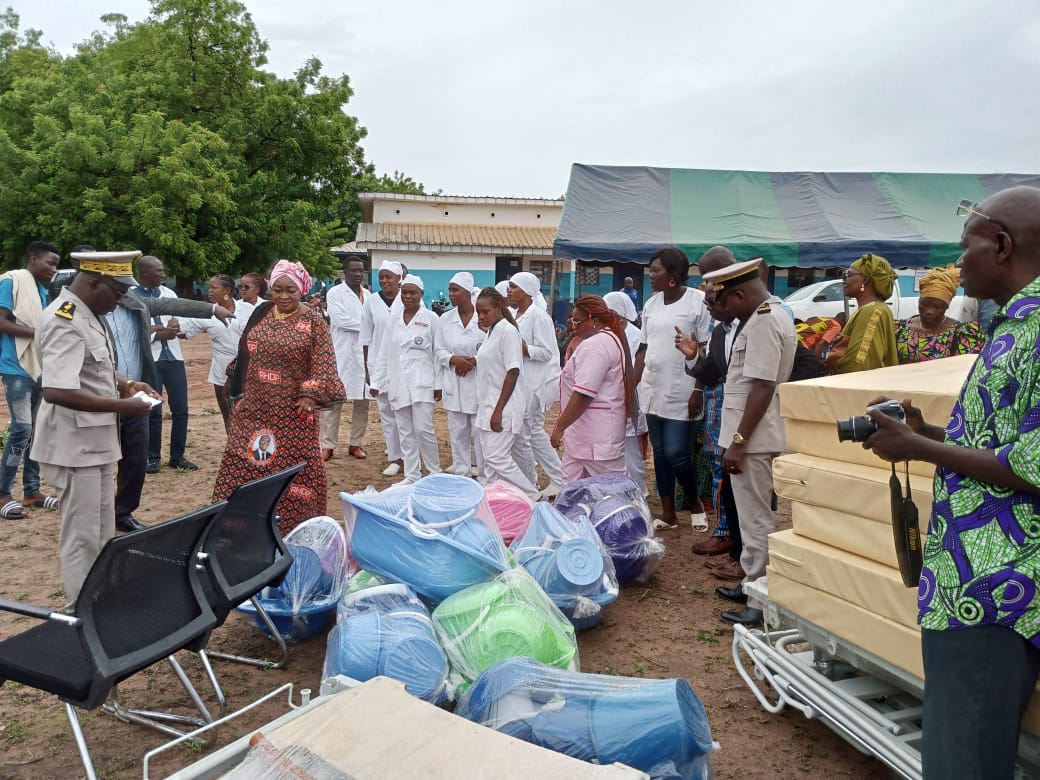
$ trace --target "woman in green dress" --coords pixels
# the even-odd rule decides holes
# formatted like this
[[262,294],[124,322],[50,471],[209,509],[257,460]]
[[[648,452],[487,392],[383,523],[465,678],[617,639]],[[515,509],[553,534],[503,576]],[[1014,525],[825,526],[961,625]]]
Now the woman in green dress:
[[886,259],[880,256],[868,253],[861,256],[843,274],[845,296],[857,299],[857,310],[850,318],[823,358],[830,373],[841,374],[897,365],[898,361],[896,349],[894,318],[885,301],[891,296],[897,276]]

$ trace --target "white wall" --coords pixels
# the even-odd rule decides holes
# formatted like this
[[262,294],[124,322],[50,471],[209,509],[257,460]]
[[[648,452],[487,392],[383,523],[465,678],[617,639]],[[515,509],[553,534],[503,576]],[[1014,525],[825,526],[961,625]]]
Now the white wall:
[[558,227],[564,205],[546,204],[541,205],[446,203],[404,201],[382,201],[376,200],[373,205],[373,222],[430,223],[549,227]]

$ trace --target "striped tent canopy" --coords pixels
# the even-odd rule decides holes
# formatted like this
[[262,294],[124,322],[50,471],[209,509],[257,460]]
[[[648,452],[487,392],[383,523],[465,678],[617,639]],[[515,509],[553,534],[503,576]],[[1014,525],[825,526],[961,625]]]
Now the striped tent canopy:
[[648,263],[652,253],[663,246],[680,246],[694,262],[712,245],[728,246],[740,260],[762,256],[771,267],[844,267],[865,252],[879,253],[900,269],[941,266],[957,261],[964,217],[956,216],[956,206],[963,198],[977,202],[998,191],[1021,183],[1040,187],[1040,174],[975,174],[762,172],[573,165],[563,213],[554,246],[554,257],[587,261]]

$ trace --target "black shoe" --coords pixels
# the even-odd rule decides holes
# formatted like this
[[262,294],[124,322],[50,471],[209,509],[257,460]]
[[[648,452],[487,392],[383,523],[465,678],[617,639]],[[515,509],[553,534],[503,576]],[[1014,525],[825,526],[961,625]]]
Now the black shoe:
[[193,471],[198,469],[197,465],[186,459],[183,457],[169,460],[169,466],[180,470],[189,471]]
[[720,616],[723,621],[727,623],[749,626],[758,626],[763,625],[763,611],[759,609],[747,607],[737,612],[723,612]]
[[155,474],[160,472],[161,465],[159,460],[155,460],[149,459],[146,468],[146,474]]
[[722,598],[733,602],[747,604],[747,596],[742,590],[741,586],[733,587],[720,586],[715,588],[715,594]]
[[122,532],[128,533],[141,530],[147,527],[131,515],[128,516],[117,518],[115,523],[116,529]]

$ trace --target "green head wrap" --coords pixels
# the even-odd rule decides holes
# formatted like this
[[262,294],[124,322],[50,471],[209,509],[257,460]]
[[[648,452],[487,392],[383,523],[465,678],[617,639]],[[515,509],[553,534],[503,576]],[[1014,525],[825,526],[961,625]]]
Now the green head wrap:
[[878,296],[883,300],[891,296],[897,275],[887,260],[879,255],[867,253],[851,264],[851,267],[863,274],[866,278],[870,280]]

